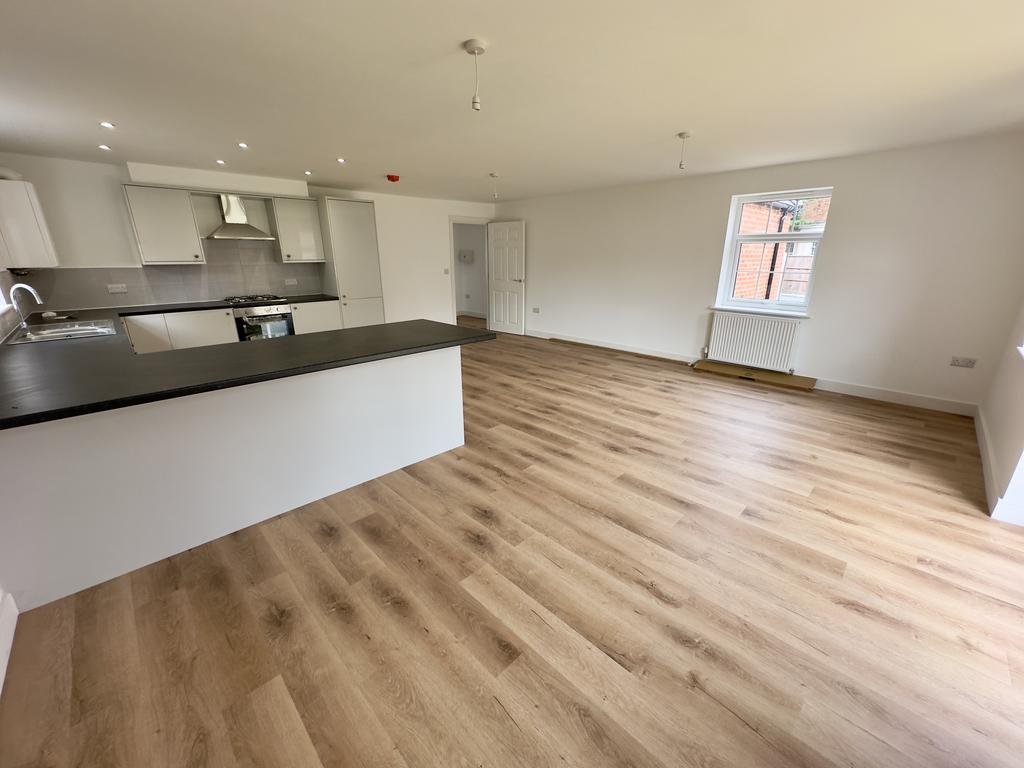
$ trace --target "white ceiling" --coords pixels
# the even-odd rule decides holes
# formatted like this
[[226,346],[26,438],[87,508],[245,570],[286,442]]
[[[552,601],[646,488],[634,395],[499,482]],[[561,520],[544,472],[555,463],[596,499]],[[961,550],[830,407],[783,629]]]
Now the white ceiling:
[[[71,3],[54,0],[5,1],[0,26],[0,150],[117,162],[128,160],[213,169],[215,158],[227,160],[224,170],[304,179],[303,169],[314,170],[310,183],[428,196],[488,200],[491,170],[499,173],[503,199],[678,176],[678,130],[690,130],[689,173],[701,173],[862,152],[999,129],[1024,123],[1024,4],[1018,0],[862,0],[858,2],[573,0],[372,0],[368,2],[232,0],[97,0]],[[470,111],[474,64],[459,43],[477,35],[491,44],[481,62],[483,112]],[[402,174],[398,186],[383,180],[387,172]],[[97,127],[105,118],[118,124],[114,132]]]

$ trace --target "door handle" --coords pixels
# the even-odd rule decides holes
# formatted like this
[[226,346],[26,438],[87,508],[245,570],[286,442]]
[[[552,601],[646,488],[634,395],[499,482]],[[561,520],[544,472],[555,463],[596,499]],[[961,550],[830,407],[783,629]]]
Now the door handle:
[[520,283],[524,283],[524,279],[514,279],[514,282]]

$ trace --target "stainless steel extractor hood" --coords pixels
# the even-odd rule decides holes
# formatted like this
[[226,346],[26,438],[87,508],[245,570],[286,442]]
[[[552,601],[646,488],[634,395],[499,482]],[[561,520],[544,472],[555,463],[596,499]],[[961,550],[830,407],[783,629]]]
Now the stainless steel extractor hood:
[[239,196],[222,194],[220,200],[224,223],[209,236],[210,239],[227,240],[245,240],[272,241],[276,238],[249,224],[247,218],[243,202]]

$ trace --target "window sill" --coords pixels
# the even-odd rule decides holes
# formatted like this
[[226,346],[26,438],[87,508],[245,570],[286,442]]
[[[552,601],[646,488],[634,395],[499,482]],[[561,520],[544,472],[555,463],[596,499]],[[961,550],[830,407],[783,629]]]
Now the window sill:
[[779,317],[801,319],[808,319],[811,317],[806,312],[796,311],[790,311],[774,309],[766,309],[715,305],[711,305],[709,309],[722,312],[731,312],[743,314],[750,314]]

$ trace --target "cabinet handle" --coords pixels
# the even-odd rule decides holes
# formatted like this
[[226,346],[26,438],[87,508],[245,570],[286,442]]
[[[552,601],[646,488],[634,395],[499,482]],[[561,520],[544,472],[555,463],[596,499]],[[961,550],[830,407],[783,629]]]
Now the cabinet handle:
[[347,298],[347,295],[346,294],[342,294],[342,298]]
[[347,306],[347,302],[343,302],[343,306]]
[[291,254],[287,254],[286,257],[287,259],[291,259],[292,257],[292,255]]

